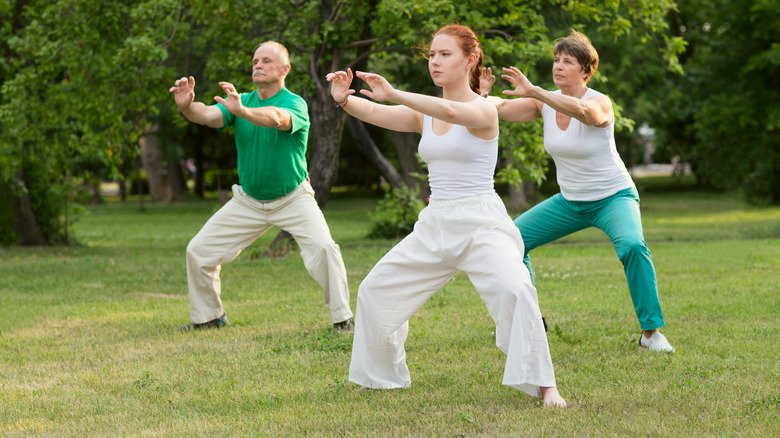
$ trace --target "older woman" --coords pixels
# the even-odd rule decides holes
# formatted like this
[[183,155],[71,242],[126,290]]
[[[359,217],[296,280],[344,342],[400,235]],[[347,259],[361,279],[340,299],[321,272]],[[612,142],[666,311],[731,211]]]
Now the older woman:
[[[502,120],[527,123],[540,117],[544,120],[544,146],[555,162],[560,192],[524,213],[515,220],[525,244],[524,262],[531,273],[532,269],[528,253],[535,248],[585,228],[596,227],[608,235],[624,268],[633,304],[643,332],[639,342],[640,346],[656,351],[673,352],[673,348],[659,329],[664,323],[658,296],[655,270],[643,235],[637,190],[616,149],[614,135],[614,113],[610,99],[605,95],[588,87],[588,83],[598,67],[598,54],[586,36],[573,30],[569,36],[559,39],[554,46],[553,81],[560,90],[548,91],[532,84],[520,70],[514,67],[504,68],[502,77],[514,86],[514,90],[504,90],[504,94],[520,97],[509,101],[491,96],[490,101],[496,105]],[[486,95],[495,80],[490,69],[482,69],[481,94]]]

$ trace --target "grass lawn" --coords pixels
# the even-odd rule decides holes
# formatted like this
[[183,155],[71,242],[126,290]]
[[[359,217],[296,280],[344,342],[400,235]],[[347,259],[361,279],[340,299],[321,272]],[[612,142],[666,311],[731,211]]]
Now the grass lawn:
[[[545,411],[538,400],[500,384],[505,357],[494,345],[492,322],[465,275],[457,275],[413,317],[406,350],[414,384],[407,390],[359,391],[347,380],[352,338],[329,329],[329,318],[317,285],[308,276],[297,253],[275,260],[261,256],[276,232],[268,233],[222,270],[223,298],[231,324],[225,329],[180,334],[178,327],[189,320],[184,255],[186,244],[216,208],[215,200],[193,201],[174,206],[150,205],[141,213],[135,203],[92,206],[73,231],[83,245],[69,248],[0,248],[0,436],[91,435],[261,436],[342,435],[369,436],[646,435],[661,436],[714,435],[780,436],[780,208],[749,208],[734,194],[642,192],[643,221],[658,275],[667,327],[663,330],[678,352],[660,355],[637,347],[639,332],[621,266],[605,236],[590,229],[533,252],[542,311],[550,325],[549,340],[559,386],[571,409]],[[325,214],[347,265],[353,305],[360,281],[394,241],[365,239],[372,199],[333,195]]]

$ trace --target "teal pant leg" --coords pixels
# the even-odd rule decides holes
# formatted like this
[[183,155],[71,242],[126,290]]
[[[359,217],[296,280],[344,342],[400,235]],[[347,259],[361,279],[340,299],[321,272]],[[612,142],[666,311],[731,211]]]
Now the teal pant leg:
[[664,326],[664,321],[660,305],[657,288],[656,275],[650,255],[650,251],[644,239],[639,206],[639,198],[634,189],[627,189],[605,199],[593,202],[594,211],[593,225],[606,233],[613,244],[618,257],[623,264],[631,298],[642,330],[651,330]]
[[531,276],[531,280],[535,285],[535,280],[529,253],[533,249],[592,225],[582,218],[578,213],[575,206],[567,200],[559,193],[538,204],[516,218],[514,222],[520,232],[524,245],[524,255],[523,262],[526,266]]

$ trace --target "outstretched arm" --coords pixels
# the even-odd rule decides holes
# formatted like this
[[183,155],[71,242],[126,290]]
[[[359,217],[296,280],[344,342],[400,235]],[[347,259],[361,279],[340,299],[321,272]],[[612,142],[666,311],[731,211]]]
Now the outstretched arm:
[[194,102],[195,95],[194,90],[195,82],[194,77],[190,76],[188,78],[183,77],[175,81],[175,85],[168,90],[173,94],[177,106],[185,117],[192,122],[207,126],[214,128],[222,128],[224,124],[221,111],[216,106],[208,106],[200,102]]
[[232,84],[228,82],[219,82],[220,87],[224,90],[227,96],[226,99],[215,95],[214,100],[221,104],[229,111],[236,116],[247,120],[256,125],[285,131],[289,131],[292,127],[292,121],[290,113],[286,109],[271,106],[256,108],[248,108],[243,105],[241,101],[240,95]]
[[561,93],[554,93],[532,84],[522,72],[515,67],[503,68],[505,74],[501,77],[515,86],[514,90],[504,90],[504,94],[535,99],[547,104],[559,112],[575,118],[586,125],[598,127],[606,127],[612,120],[612,110],[610,100],[604,95],[585,100],[571,96],[567,96]]
[[541,103],[532,99],[519,99],[507,100],[494,96],[489,96],[490,91],[496,80],[491,67],[482,67],[480,77],[480,95],[487,98],[489,102],[496,106],[498,113],[500,119],[511,122],[528,122],[541,117]]
[[365,122],[384,128],[401,132],[422,132],[422,118],[420,113],[401,105],[384,105],[365,99],[350,97],[356,91],[349,88],[354,76],[350,68],[345,71],[339,71],[330,73],[326,76],[326,80],[331,83],[331,94],[335,102],[347,113]]
[[362,89],[361,94],[376,100],[383,100],[401,104],[418,112],[449,123],[460,125],[475,129],[486,129],[497,128],[495,114],[487,103],[480,99],[476,102],[459,102],[441,98],[397,90],[393,88],[385,78],[375,73],[357,72],[357,76],[368,84],[371,90]]

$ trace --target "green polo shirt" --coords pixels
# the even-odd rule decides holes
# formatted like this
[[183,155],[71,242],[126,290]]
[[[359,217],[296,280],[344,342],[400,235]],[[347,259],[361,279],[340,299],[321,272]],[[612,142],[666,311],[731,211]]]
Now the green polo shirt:
[[239,181],[245,193],[259,200],[269,200],[281,197],[293,191],[308,175],[307,164],[305,156],[310,125],[307,105],[304,99],[283,87],[279,92],[267,99],[261,99],[256,91],[241,94],[242,104],[248,108],[255,108],[271,106],[286,110],[291,115],[291,129],[287,131],[258,126],[244,119],[235,116],[221,104],[216,104],[222,112],[224,126],[234,126],[238,161],[238,171]]

